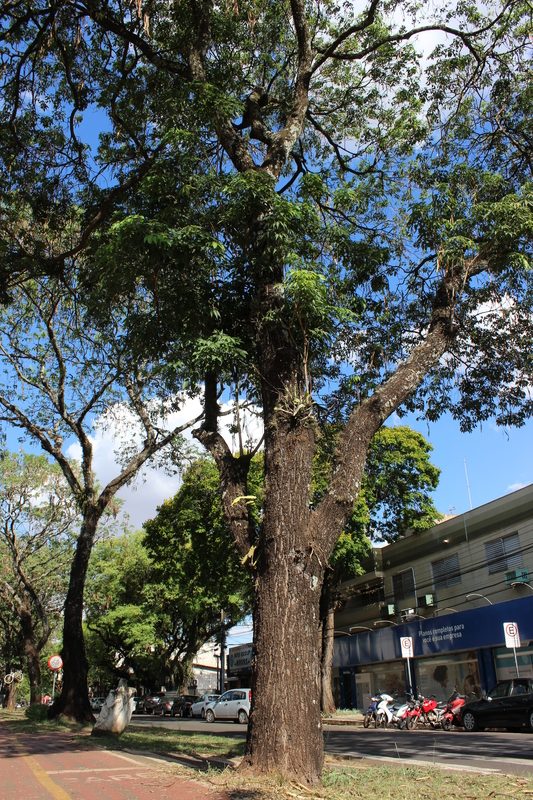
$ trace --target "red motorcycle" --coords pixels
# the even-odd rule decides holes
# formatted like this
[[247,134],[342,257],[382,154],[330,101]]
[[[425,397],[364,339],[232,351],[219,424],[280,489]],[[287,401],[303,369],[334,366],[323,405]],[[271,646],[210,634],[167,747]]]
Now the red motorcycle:
[[412,710],[407,722],[407,727],[411,729],[416,728],[418,724],[430,725],[433,729],[440,724],[441,716],[443,709],[438,700],[433,696],[428,698],[419,695],[417,704]]
[[454,727],[462,727],[462,709],[466,702],[466,699],[464,695],[460,695],[458,692],[454,692],[449,699],[444,709],[441,720],[441,727],[445,730],[449,731]]

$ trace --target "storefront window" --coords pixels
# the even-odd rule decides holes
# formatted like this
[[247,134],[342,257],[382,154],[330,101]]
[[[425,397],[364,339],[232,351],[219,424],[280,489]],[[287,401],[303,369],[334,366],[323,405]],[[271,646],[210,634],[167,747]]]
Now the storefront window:
[[415,663],[417,686],[419,693],[425,696],[434,696],[441,701],[445,701],[456,691],[467,696],[468,700],[481,696],[479,670],[476,653],[472,652],[442,656],[438,658],[426,659],[417,659]]
[[529,647],[516,648],[516,664],[513,651],[507,648],[498,648],[494,650],[496,673],[497,681],[513,678],[517,676],[517,663],[520,677],[529,677],[533,678],[533,648]]

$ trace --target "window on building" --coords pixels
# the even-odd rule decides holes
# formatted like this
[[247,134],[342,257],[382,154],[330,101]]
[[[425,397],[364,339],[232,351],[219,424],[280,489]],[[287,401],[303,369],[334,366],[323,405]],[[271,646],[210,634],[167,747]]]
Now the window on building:
[[393,589],[395,600],[401,600],[407,597],[412,597],[415,593],[415,589],[414,572],[412,568],[393,575]]
[[461,574],[459,562],[459,555],[456,553],[431,563],[434,587],[437,588],[444,588],[453,586],[461,582]]
[[515,532],[510,535],[493,540],[485,544],[486,552],[486,558],[490,574],[503,571],[511,570],[522,566],[523,562],[518,532]]

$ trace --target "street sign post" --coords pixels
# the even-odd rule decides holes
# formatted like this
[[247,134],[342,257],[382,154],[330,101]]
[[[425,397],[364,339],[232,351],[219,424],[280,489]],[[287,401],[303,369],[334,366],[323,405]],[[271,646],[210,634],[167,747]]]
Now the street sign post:
[[513,622],[504,622],[503,624],[505,640],[505,644],[507,648],[512,648],[513,650],[517,677],[520,677],[517,657],[516,648],[521,646],[519,631],[517,623]]
[[55,699],[55,694],[56,682],[58,674],[61,670],[63,666],[63,662],[60,655],[53,655],[49,657],[47,664],[49,668],[53,673],[52,699]]
[[409,687],[409,691],[412,695],[413,690],[410,665],[410,660],[413,655],[413,641],[412,637],[402,636],[400,640],[401,648],[401,654],[403,659],[404,657],[407,661],[407,666]]

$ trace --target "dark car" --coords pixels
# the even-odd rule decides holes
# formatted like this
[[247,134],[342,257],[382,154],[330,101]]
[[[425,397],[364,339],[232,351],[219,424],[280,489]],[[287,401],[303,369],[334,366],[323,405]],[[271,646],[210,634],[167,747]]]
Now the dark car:
[[174,717],[192,717],[191,708],[192,704],[198,700],[198,696],[194,695],[179,695],[173,702],[171,710],[171,715]]
[[145,712],[149,714],[153,714],[155,709],[160,703],[166,699],[166,693],[160,692],[156,693],[145,695],[142,701],[142,707]]
[[173,703],[172,698],[168,698],[162,697],[159,703],[156,704],[153,709],[153,714],[161,716],[171,715]]
[[473,731],[482,730],[487,727],[512,729],[527,728],[533,731],[533,678],[515,678],[513,679],[500,681],[483,699],[466,704],[463,709],[461,719],[465,731]]

